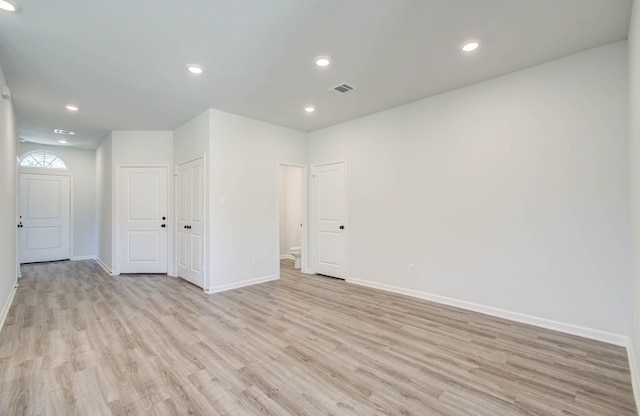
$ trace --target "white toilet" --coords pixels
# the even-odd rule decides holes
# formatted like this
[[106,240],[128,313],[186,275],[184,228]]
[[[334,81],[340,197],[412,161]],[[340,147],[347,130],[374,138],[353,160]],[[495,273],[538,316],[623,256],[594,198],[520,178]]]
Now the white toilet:
[[295,247],[291,247],[290,250],[290,254],[294,257],[295,261],[294,268],[296,269],[300,269],[301,265],[300,264],[301,251],[301,247],[297,246]]

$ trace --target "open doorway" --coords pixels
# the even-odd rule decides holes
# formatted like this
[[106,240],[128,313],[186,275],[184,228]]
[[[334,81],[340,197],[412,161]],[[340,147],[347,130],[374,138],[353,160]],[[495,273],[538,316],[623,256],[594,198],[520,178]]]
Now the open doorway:
[[306,238],[306,174],[305,168],[301,166],[280,164],[278,168],[278,211],[279,237],[278,246],[279,260],[288,259],[293,263],[294,267],[302,272],[306,272],[306,253],[307,249]]

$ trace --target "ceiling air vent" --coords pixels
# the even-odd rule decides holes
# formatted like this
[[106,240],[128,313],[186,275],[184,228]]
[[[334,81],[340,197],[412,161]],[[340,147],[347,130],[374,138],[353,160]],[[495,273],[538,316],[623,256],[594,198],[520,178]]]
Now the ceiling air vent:
[[357,88],[353,86],[345,83],[343,83],[326,90],[329,92],[339,96],[346,94],[355,90]]
[[75,132],[71,131],[64,130],[60,129],[53,129],[54,133],[58,134],[67,135],[75,135]]

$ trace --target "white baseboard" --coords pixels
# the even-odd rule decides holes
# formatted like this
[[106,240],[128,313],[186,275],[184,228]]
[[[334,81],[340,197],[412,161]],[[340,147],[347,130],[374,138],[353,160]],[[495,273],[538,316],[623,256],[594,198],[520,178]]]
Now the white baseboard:
[[629,341],[629,337],[598,330],[537,317],[465,301],[433,294],[360,279],[347,277],[346,282],[409,296],[432,301],[438,303],[473,311],[514,321],[561,332],[582,337],[600,341],[619,346],[627,347]]
[[285,255],[281,255],[280,258],[282,260],[284,259],[295,260],[295,257],[289,254],[283,254]]
[[634,395],[635,402],[638,409],[638,413],[640,416],[640,407],[639,409],[640,401],[640,384],[640,370],[633,346],[633,342],[630,337],[627,347],[627,353],[628,357],[631,376],[632,387]]
[[244,287],[276,280],[280,278],[278,275],[271,275],[247,280],[239,282],[222,285],[212,287],[205,291],[205,293],[210,294],[217,293],[225,291],[239,288]]
[[98,265],[102,267],[103,270],[107,272],[107,273],[111,275],[112,273],[112,271],[98,258],[95,259],[95,260],[98,264]]
[[18,280],[16,279],[10,294],[0,314],[0,332],[4,326],[4,324],[13,301],[16,291],[17,293],[18,284]]
[[88,255],[84,256],[74,256],[70,259],[73,261],[90,260],[96,260],[96,256],[94,255]]

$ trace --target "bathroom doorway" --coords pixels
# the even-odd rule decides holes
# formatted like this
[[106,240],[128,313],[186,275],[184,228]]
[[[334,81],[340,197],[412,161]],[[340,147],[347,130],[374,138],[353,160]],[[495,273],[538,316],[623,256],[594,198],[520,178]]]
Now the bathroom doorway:
[[278,271],[281,259],[288,259],[294,263],[294,267],[302,272],[307,272],[307,246],[306,242],[307,236],[306,214],[307,210],[307,204],[306,167],[297,165],[281,164],[278,167],[278,249],[279,256],[278,261]]

